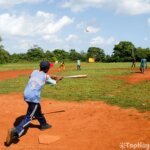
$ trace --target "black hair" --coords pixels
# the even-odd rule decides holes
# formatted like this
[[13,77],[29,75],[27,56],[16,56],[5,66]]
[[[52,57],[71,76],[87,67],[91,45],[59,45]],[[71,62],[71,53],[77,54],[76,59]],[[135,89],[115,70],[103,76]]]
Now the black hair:
[[50,67],[50,63],[47,61],[42,61],[40,64],[40,70],[46,72],[48,71]]

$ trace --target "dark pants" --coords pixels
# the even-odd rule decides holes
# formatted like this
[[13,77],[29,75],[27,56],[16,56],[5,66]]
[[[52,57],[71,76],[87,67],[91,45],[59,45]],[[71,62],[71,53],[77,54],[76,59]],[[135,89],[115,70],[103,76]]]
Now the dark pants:
[[81,70],[80,65],[77,65],[77,70]]
[[30,123],[32,121],[33,117],[37,119],[42,127],[44,125],[46,124],[46,120],[41,111],[41,105],[38,103],[27,102],[28,106],[27,112],[24,118],[19,125],[16,126],[16,130],[18,134],[19,137],[22,135],[25,129]]
[[135,68],[136,64],[134,63],[132,63],[132,68]]

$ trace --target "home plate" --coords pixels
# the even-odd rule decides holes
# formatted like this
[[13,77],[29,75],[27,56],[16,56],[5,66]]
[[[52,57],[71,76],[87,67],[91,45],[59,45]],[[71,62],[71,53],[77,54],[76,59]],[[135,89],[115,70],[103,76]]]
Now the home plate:
[[60,137],[59,136],[45,135],[39,135],[39,143],[42,144],[49,144],[54,142],[60,139]]

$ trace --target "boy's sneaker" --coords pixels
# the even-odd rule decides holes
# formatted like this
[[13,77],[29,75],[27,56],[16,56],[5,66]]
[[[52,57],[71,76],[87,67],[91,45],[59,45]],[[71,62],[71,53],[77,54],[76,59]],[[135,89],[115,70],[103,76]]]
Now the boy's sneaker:
[[44,125],[43,125],[39,128],[42,130],[48,129],[52,127],[50,124],[46,124]]
[[18,135],[15,128],[12,128],[8,130],[8,132],[6,140],[6,145],[8,146],[12,143],[14,139],[18,138]]

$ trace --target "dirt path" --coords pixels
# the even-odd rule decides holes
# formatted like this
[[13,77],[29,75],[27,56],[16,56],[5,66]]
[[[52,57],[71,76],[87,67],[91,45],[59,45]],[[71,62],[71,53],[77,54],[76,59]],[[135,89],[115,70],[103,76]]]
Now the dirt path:
[[138,70],[133,71],[131,75],[127,76],[124,77],[125,80],[129,83],[135,84],[146,80],[149,81],[150,79],[150,69],[146,69],[144,74],[143,74]]
[[[129,83],[134,84],[147,80],[150,80],[150,69],[147,69],[144,74],[140,73],[139,70],[139,69],[130,70],[132,69],[128,70],[133,73],[129,74],[131,75],[125,76],[107,76],[107,77],[115,79],[120,79],[124,80]],[[30,75],[32,71],[33,70],[13,70],[11,71],[0,71],[0,81],[13,78],[16,78],[21,75]],[[52,68],[49,72],[50,75],[52,73],[53,74],[58,72],[58,68]],[[120,67],[119,69],[121,69]],[[122,69],[124,69],[123,67]],[[60,73],[61,75],[61,72]]]
[[[84,103],[70,102],[61,102],[50,100],[42,100],[41,104],[46,117],[48,122],[52,124],[52,128],[44,131],[40,131],[37,126],[30,128],[25,135],[21,137],[19,143],[13,144],[9,147],[5,147],[4,144],[8,129],[11,128],[16,118],[20,117],[20,116],[25,114],[27,106],[25,102],[23,101],[22,94],[11,94],[7,95],[0,95],[0,107],[1,105],[0,113],[2,116],[0,120],[0,132],[1,130],[0,139],[0,149],[3,150],[7,149],[18,150],[36,150],[41,149],[50,150],[48,149],[57,150],[107,150],[120,150],[120,143],[125,142],[132,143],[136,143],[141,142],[150,144],[150,121],[149,117],[150,113],[141,114],[136,111],[132,109],[124,110],[118,107],[110,106],[105,104],[101,102],[88,102]],[[59,136],[60,138],[59,140],[53,143],[47,145],[39,144],[38,139],[38,135],[48,135]],[[35,119],[32,123],[35,125],[38,125],[38,123]]]
[[[33,70],[12,70],[10,71],[0,71],[0,81],[10,79],[19,77],[21,75],[30,75],[31,74]],[[49,74],[58,72],[58,68],[56,68],[52,69],[54,68],[50,69]]]
[[143,75],[139,70],[140,69],[133,69],[135,70],[129,69],[128,70],[132,73],[130,75],[124,76],[113,76],[109,75],[111,76],[106,76],[106,77],[114,79],[121,79],[127,82],[128,83],[132,84],[136,84],[140,82],[147,81],[149,81],[150,79],[150,69],[147,69]]

